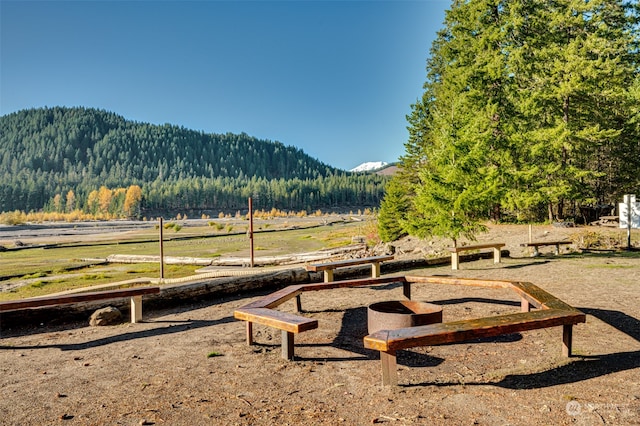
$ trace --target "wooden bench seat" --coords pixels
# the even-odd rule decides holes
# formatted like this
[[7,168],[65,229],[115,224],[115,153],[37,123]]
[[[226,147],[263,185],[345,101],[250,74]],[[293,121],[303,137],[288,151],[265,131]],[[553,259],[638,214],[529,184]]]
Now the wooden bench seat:
[[494,263],[500,263],[501,259],[501,248],[505,246],[505,243],[483,243],[485,244],[468,245],[466,246],[450,247],[447,249],[451,252],[452,266],[452,270],[458,270],[460,257],[459,253],[466,251],[472,251],[485,249],[489,248],[493,248],[494,259]]
[[246,321],[246,340],[249,345],[253,344],[253,322],[282,330],[282,358],[289,359],[294,359],[294,334],[318,328],[318,321],[297,315],[273,310],[277,306],[295,297],[297,311],[301,312],[301,302],[300,297],[301,293],[309,291],[318,291],[336,288],[346,288],[386,284],[398,282],[402,283],[405,294],[410,291],[409,285],[403,277],[382,277],[377,278],[354,280],[346,280],[334,282],[293,285],[286,287],[243,306],[234,311],[234,317],[239,320]]
[[130,288],[114,290],[93,292],[68,294],[64,295],[48,296],[10,301],[4,301],[0,302],[0,312],[6,312],[27,309],[31,309],[44,307],[102,300],[106,300],[131,297],[131,322],[136,323],[142,320],[142,296],[148,294],[156,294],[160,292],[160,287],[138,287],[136,288]]
[[293,314],[278,311],[268,308],[262,308],[256,307],[248,308],[244,307],[234,311],[234,318],[241,320],[246,321],[246,338],[249,345],[253,345],[253,323],[257,323],[282,330],[282,339],[281,343],[282,351],[282,357],[289,360],[294,359],[294,334],[318,328],[318,320],[308,318]]
[[234,313],[235,318],[247,321],[247,343],[253,344],[252,323],[256,322],[282,330],[282,356],[287,359],[293,359],[294,342],[293,334],[318,328],[317,320],[277,311],[271,309],[296,296],[298,308],[300,303],[299,296],[304,292],[398,283],[402,284],[403,294],[407,299],[411,299],[411,285],[416,284],[459,285],[510,290],[519,295],[521,299],[521,312],[506,315],[390,330],[381,330],[364,337],[364,347],[380,351],[384,384],[397,384],[396,351],[414,347],[458,342],[549,327],[563,326],[563,354],[567,356],[571,355],[572,325],[586,321],[586,315],[542,289],[528,282],[435,276],[415,276],[401,276],[294,285],[282,289],[237,309]]
[[376,256],[361,258],[314,264],[310,264],[306,265],[306,270],[309,272],[318,272],[323,271],[324,275],[324,282],[329,282],[333,281],[333,273],[334,269],[365,264],[372,264],[372,271],[371,275],[374,279],[380,277],[380,263],[387,261],[393,260],[394,256],[392,255],[388,255],[386,256]]
[[547,309],[490,317],[390,330],[381,330],[369,335],[364,338],[364,347],[380,351],[381,357],[383,380],[384,385],[397,385],[396,351],[421,346],[430,346],[467,341],[479,338],[491,337],[542,328],[558,326],[563,326],[563,355],[571,356],[572,326],[586,321],[586,317],[582,312],[569,307],[569,310]]
[[520,245],[523,247],[533,247],[533,257],[536,257],[540,255],[539,251],[539,247],[548,246],[555,246],[554,254],[559,256],[560,252],[560,245],[569,245],[574,244],[570,241],[546,241],[542,242],[534,242],[524,243]]

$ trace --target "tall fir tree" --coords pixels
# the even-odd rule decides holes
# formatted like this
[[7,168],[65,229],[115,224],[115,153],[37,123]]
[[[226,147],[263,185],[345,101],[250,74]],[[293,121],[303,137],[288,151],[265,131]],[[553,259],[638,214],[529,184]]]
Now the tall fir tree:
[[519,183],[512,192],[515,207],[522,209],[546,205],[549,220],[564,219],[566,206],[612,201],[606,198],[616,193],[621,181],[616,178],[621,163],[631,154],[637,159],[639,153],[628,144],[639,135],[630,132],[626,125],[630,118],[629,90],[638,71],[638,52],[632,48],[638,40],[637,18],[630,5],[618,0],[560,0],[551,2],[536,0],[511,4],[511,28],[516,42],[510,50],[508,67],[515,78],[514,95],[522,118],[518,155],[519,162],[517,176]]
[[434,44],[427,66],[428,78],[422,100],[413,107],[410,132],[416,140],[408,146],[409,158],[420,160],[413,164],[413,172],[418,178],[410,192],[416,193],[406,221],[408,232],[420,236],[436,235],[451,238],[455,245],[460,237],[474,239],[476,233],[484,229],[482,222],[493,206],[499,203],[511,164],[509,131],[512,121],[511,106],[507,91],[510,77],[506,72],[505,37],[501,2],[489,1],[456,1],[446,16],[445,25]]
[[[525,0],[455,0],[433,45],[427,64],[427,77],[422,98],[413,107],[409,118],[409,139],[401,165],[404,171],[387,193],[389,197],[397,197],[400,188],[407,197],[405,208],[387,211],[403,216],[404,230],[417,236],[438,235],[457,239],[462,236],[472,238],[483,229],[482,221],[505,208],[521,219],[532,220],[564,218],[566,209],[596,202],[612,202],[619,193],[637,184],[640,164],[638,102],[640,8],[637,3],[626,3],[621,0]],[[385,213],[386,195],[380,212]]]

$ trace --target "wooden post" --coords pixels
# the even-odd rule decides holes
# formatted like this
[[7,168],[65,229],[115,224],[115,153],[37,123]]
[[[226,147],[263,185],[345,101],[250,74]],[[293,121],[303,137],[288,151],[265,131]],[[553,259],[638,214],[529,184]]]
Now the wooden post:
[[456,252],[452,252],[451,254],[452,266],[452,270],[458,270],[459,268],[459,254]]
[[249,216],[250,223],[249,226],[250,252],[250,267],[253,268],[254,266],[254,247],[253,224],[253,212],[252,199],[250,196],[248,200]]
[[294,360],[294,333],[286,331],[287,330],[282,330],[282,339],[281,343],[282,349],[282,358],[289,360]]
[[530,312],[531,310],[531,306],[528,300],[524,298],[522,298],[521,301],[521,312]]
[[532,225],[530,224],[529,223],[528,232],[529,230],[528,234],[529,238],[528,242],[531,243],[533,242],[532,235]]
[[137,296],[131,296],[131,323],[137,323],[142,320],[142,296],[141,295]]
[[411,283],[406,281],[404,282],[403,283],[403,294],[407,299],[411,300]]
[[500,263],[501,259],[501,250],[499,247],[495,247],[493,248],[494,254],[494,264],[496,264]]
[[371,264],[372,272],[372,278],[378,278],[381,276],[380,271],[380,264],[379,262],[375,262]]
[[325,283],[332,282],[333,280],[333,270],[331,269],[326,269],[328,270],[324,270],[323,277],[324,275],[324,281]]
[[632,198],[636,198],[630,194],[625,195],[625,196],[627,204],[627,250],[630,251],[632,250],[631,243],[632,212]]
[[253,344],[253,336],[252,332],[253,328],[253,323],[250,321],[246,321],[246,338],[248,346]]
[[563,343],[562,350],[563,356],[567,357],[571,357],[572,351],[572,330],[573,324],[568,324],[563,326]]
[[164,266],[163,245],[163,219],[161,216],[159,219],[159,237],[160,259],[160,280],[161,284],[164,278]]
[[380,350],[381,361],[383,380],[383,385],[387,385],[394,386],[398,384],[397,374],[396,351],[386,352]]
[[301,300],[301,296],[302,295],[298,294],[295,299],[296,305],[296,312],[300,312],[302,311]]

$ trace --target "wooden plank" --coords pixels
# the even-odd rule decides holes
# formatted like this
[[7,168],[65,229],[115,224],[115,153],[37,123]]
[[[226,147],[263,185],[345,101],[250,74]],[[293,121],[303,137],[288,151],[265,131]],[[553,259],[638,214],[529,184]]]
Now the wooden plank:
[[241,308],[272,308],[278,306],[288,300],[299,295],[302,291],[300,289],[301,285],[292,285],[283,288],[246,305]]
[[570,241],[546,241],[542,242],[534,242],[524,243],[520,245],[523,247],[533,247],[533,257],[539,256],[539,247],[546,246],[555,246],[554,254],[559,256],[560,252],[560,245],[567,245],[574,244]]
[[478,250],[482,249],[491,248],[499,249],[505,246],[505,243],[487,243],[485,244],[481,244],[464,246],[452,247],[447,248],[450,252],[454,253],[458,253],[464,251]]
[[394,259],[394,255],[390,255],[386,256],[377,256],[361,258],[341,260],[332,262],[313,264],[309,264],[305,266],[306,270],[310,272],[317,272],[351,266],[360,265],[376,262],[380,262],[389,261]]
[[536,242],[522,243],[521,246],[524,247],[537,247],[553,245],[569,245],[574,243],[570,241],[550,241],[548,242]]
[[[382,351],[391,351],[421,346],[428,346],[465,341],[485,337],[491,337],[542,328],[585,322],[585,315],[577,311],[539,310],[531,312],[512,314],[468,320],[391,330],[383,330],[364,337],[365,347]],[[388,333],[385,337],[383,332]]]
[[140,287],[136,288],[131,288],[96,292],[82,293],[54,296],[49,296],[11,301],[0,302],[0,312],[39,307],[77,303],[83,302],[121,298],[138,296],[146,294],[156,294],[160,292],[160,287]]
[[302,292],[311,291],[317,291],[341,288],[346,288],[387,284],[396,282],[401,283],[405,283],[405,278],[403,277],[386,276],[386,277],[351,280],[334,281],[329,283],[318,283],[304,284],[300,285],[300,289]]
[[241,309],[270,308],[276,307],[288,300],[295,297],[299,297],[302,292],[309,291],[317,291],[330,289],[373,285],[386,284],[396,282],[405,282],[404,277],[382,277],[376,278],[352,280],[348,280],[326,283],[301,284],[288,286],[241,307]]
[[456,285],[475,286],[493,288],[511,288],[512,282],[508,281],[479,279],[473,278],[461,278],[441,276],[427,276],[409,275],[404,277],[407,282],[412,283],[444,284],[449,285]]
[[234,316],[236,319],[253,322],[291,332],[296,333],[307,331],[318,327],[318,320],[312,319],[288,313],[265,308],[253,308],[247,309],[241,308],[234,311]]
[[515,282],[511,282],[511,287],[515,292],[519,294],[521,298],[526,299],[531,304],[537,308],[546,308],[548,303],[558,299],[556,297],[537,286],[529,282]]

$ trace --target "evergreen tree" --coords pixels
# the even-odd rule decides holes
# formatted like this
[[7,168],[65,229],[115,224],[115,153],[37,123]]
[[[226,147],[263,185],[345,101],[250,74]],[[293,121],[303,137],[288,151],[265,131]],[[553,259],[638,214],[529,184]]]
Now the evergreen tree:
[[384,198],[382,200],[378,214],[378,229],[380,238],[384,242],[394,241],[408,234],[403,223],[405,222],[410,203],[406,191],[408,186],[402,184],[402,180],[394,178],[386,185]]
[[[418,236],[437,235],[458,239],[461,235],[471,239],[482,227],[483,220],[506,207],[521,218],[540,219],[545,209],[550,219],[565,216],[565,206],[575,207],[594,202],[614,202],[621,190],[637,183],[640,160],[638,123],[639,25],[637,4],[627,4],[619,0],[559,0],[550,3],[542,0],[455,0],[446,15],[445,25],[433,45],[427,65],[427,77],[422,98],[413,106],[409,121],[410,138],[401,165],[405,172],[398,185],[410,199],[409,207],[400,213],[406,216],[405,230]],[[398,191],[392,187],[387,196],[396,196]]]
[[422,102],[414,106],[412,117],[412,135],[417,141],[410,146],[414,151],[408,156],[412,161],[419,160],[413,173],[418,178],[413,188],[413,206],[407,217],[407,231],[418,236],[436,235],[451,238],[455,244],[460,237],[474,238],[475,233],[483,229],[481,222],[493,205],[499,203],[511,163],[508,130],[512,125],[512,106],[508,97],[509,76],[505,66],[505,26],[501,2],[483,1],[456,1],[446,17],[444,30],[439,33],[427,65],[428,77]]
[[638,151],[629,146],[629,141],[637,139],[638,132],[629,132],[626,124],[630,118],[629,90],[638,71],[638,51],[633,47],[638,41],[637,20],[631,9],[619,0],[560,0],[550,3],[545,1],[515,2],[511,5],[511,28],[517,43],[510,49],[509,69],[514,75],[514,94],[522,120],[520,121],[521,139],[518,148],[518,185],[512,192],[513,207],[524,209],[546,204],[549,220],[565,217],[565,204],[604,202],[618,191],[616,186],[622,183],[616,178],[618,167],[610,168],[613,163],[620,164],[627,155],[636,153],[633,162],[637,165]]

